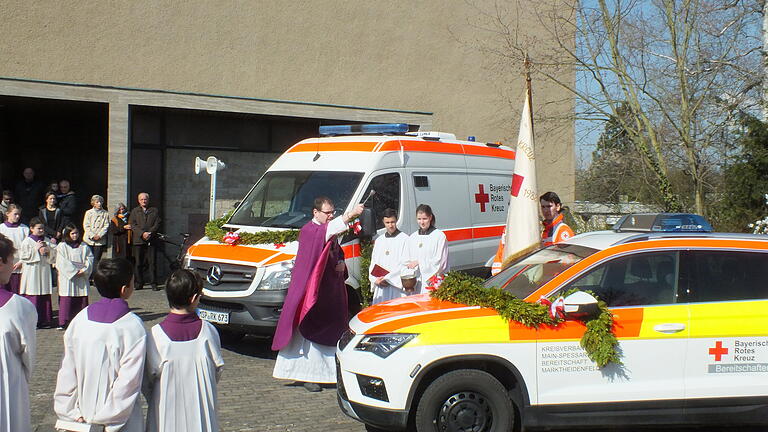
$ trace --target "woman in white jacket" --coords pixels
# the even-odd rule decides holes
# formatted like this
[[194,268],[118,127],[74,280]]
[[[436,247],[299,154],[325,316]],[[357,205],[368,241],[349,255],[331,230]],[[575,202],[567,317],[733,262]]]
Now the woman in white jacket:
[[109,228],[110,220],[109,212],[104,209],[104,198],[99,195],[92,195],[91,200],[92,208],[86,211],[83,222],[83,234],[82,239],[90,247],[94,257],[93,268],[97,265],[107,245],[107,233]]

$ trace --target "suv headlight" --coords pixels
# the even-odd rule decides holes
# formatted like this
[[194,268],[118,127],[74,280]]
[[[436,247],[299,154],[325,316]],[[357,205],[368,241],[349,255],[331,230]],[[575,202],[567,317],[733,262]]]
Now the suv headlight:
[[288,262],[277,265],[275,270],[265,275],[257,287],[257,290],[287,290],[290,283],[293,265],[293,261]]
[[388,334],[379,334],[365,335],[355,347],[355,350],[370,352],[382,358],[386,358],[407,343],[416,337],[418,334],[398,333],[392,333]]

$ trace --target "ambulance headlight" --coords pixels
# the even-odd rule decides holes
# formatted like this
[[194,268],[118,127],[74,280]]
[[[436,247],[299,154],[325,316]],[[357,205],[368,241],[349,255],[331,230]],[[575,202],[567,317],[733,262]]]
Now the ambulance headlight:
[[277,265],[276,269],[266,274],[257,287],[257,290],[287,290],[290,283],[293,265],[293,262],[287,262]]
[[382,358],[386,358],[407,343],[416,337],[418,334],[398,333],[393,333],[389,334],[379,334],[365,335],[357,345],[354,350],[370,352]]

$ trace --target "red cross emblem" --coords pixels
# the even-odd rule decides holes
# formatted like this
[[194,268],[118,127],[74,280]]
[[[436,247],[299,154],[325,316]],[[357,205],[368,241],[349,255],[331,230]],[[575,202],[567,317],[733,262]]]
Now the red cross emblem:
[[479,193],[475,194],[475,199],[476,203],[480,204],[480,211],[485,213],[486,209],[485,205],[490,202],[489,195],[485,193],[484,192],[484,186],[483,184],[479,184]]
[[721,357],[729,352],[728,348],[724,348],[722,347],[722,343],[721,341],[717,341],[715,345],[715,347],[709,349],[709,354],[715,356],[715,361],[721,361]]

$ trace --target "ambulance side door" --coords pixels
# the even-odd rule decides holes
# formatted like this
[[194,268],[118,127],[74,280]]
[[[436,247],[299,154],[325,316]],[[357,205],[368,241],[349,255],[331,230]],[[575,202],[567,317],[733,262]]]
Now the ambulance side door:
[[592,291],[608,305],[614,315],[614,330],[619,342],[622,365],[611,364],[599,369],[579,344],[585,326],[578,321],[567,321],[553,329],[542,328],[539,332],[537,347],[538,365],[538,399],[541,404],[572,405],[578,411],[595,409],[600,402],[607,411],[631,410],[666,400],[663,406],[666,414],[681,415],[684,402],[683,375],[688,334],[688,305],[678,303],[678,273],[679,253],[675,251],[657,251],[623,255],[598,264],[559,290],[565,292],[572,288]]
[[[755,251],[719,250],[692,250],[684,253],[683,261],[687,267],[689,282],[688,292],[691,312],[691,338],[689,344],[689,354],[685,372],[685,389],[689,407],[706,409],[712,402],[719,407],[743,404],[768,403],[768,253]],[[755,401],[758,396],[761,402]]]

